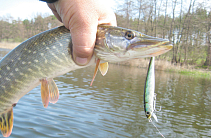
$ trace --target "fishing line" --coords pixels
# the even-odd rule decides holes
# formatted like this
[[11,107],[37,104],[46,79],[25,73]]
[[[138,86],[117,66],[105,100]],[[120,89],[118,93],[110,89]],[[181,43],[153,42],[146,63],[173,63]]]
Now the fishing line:
[[156,126],[151,119],[150,117],[149,122],[151,122],[153,125],[157,130],[163,138],[166,138],[164,136],[159,130]]

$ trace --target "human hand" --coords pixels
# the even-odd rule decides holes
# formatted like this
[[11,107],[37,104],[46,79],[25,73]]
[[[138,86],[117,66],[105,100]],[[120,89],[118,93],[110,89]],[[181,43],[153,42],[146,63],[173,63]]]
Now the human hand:
[[50,8],[58,20],[62,22],[63,22],[64,26],[69,29],[71,34],[73,45],[73,59],[77,65],[87,65],[90,60],[92,56],[95,43],[97,30],[97,26],[100,24],[106,24],[114,26],[116,26],[116,19],[115,15],[111,9],[110,8],[107,1],[101,0],[60,0],[54,3],[48,3],[49,8]]

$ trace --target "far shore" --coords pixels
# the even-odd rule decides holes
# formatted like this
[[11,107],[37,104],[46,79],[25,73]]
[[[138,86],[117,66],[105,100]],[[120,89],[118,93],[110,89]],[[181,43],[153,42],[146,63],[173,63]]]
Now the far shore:
[[19,42],[0,42],[0,48],[9,49],[13,49],[21,43]]
[[[200,77],[201,75],[206,76],[209,78],[211,78],[211,71],[207,69],[196,69],[194,65],[184,65],[182,66],[178,65],[174,65],[170,63],[172,62],[165,60],[155,60],[155,69],[158,70],[168,71],[172,72],[176,72],[186,74],[197,75],[197,73]],[[148,58],[144,58],[140,59],[136,59],[128,61],[117,63],[115,63],[121,65],[125,66],[128,66],[142,68],[148,68],[149,60]],[[12,49],[19,45],[21,43],[15,42],[11,43],[7,42],[0,42],[0,48],[8,49]]]
[[[201,77],[211,79],[211,70],[207,69],[200,68],[196,68],[196,66],[194,65],[185,65],[181,66],[180,64],[171,64],[171,62],[166,60],[155,60],[155,70],[160,70],[170,72],[176,72],[182,74],[188,75],[190,76]],[[143,58],[141,59],[136,59],[122,62],[118,63],[115,64],[117,64],[125,66],[128,66],[142,68],[148,68],[149,63],[149,59],[147,58]]]

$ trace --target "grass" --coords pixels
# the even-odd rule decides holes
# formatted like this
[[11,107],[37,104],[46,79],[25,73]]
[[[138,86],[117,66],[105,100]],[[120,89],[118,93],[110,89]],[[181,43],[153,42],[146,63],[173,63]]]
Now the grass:
[[178,70],[180,71],[175,71],[181,74],[190,76],[199,77],[207,78],[211,79],[211,71],[207,71],[197,70]]
[[[179,64],[171,64],[171,62],[164,60],[155,60],[155,69],[157,70],[161,70],[171,72],[175,72],[181,74],[190,76],[199,77],[207,78],[211,79],[211,69],[207,68],[207,67],[205,68],[201,66],[187,65],[182,65],[182,66]],[[128,66],[132,66],[142,68],[148,68],[149,60],[149,58],[144,58],[146,59],[137,59],[124,62],[118,63],[119,64]]]

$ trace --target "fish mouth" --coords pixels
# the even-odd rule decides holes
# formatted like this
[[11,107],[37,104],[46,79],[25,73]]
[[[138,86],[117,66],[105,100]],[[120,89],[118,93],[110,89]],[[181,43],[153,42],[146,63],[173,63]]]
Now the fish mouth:
[[145,51],[144,54],[145,52],[145,57],[148,57],[157,56],[165,53],[173,48],[173,46],[171,42],[169,40],[160,38],[153,37],[141,34],[140,35],[132,40],[131,41],[130,45],[127,47],[127,51],[134,51],[139,52],[139,51],[141,52]]

